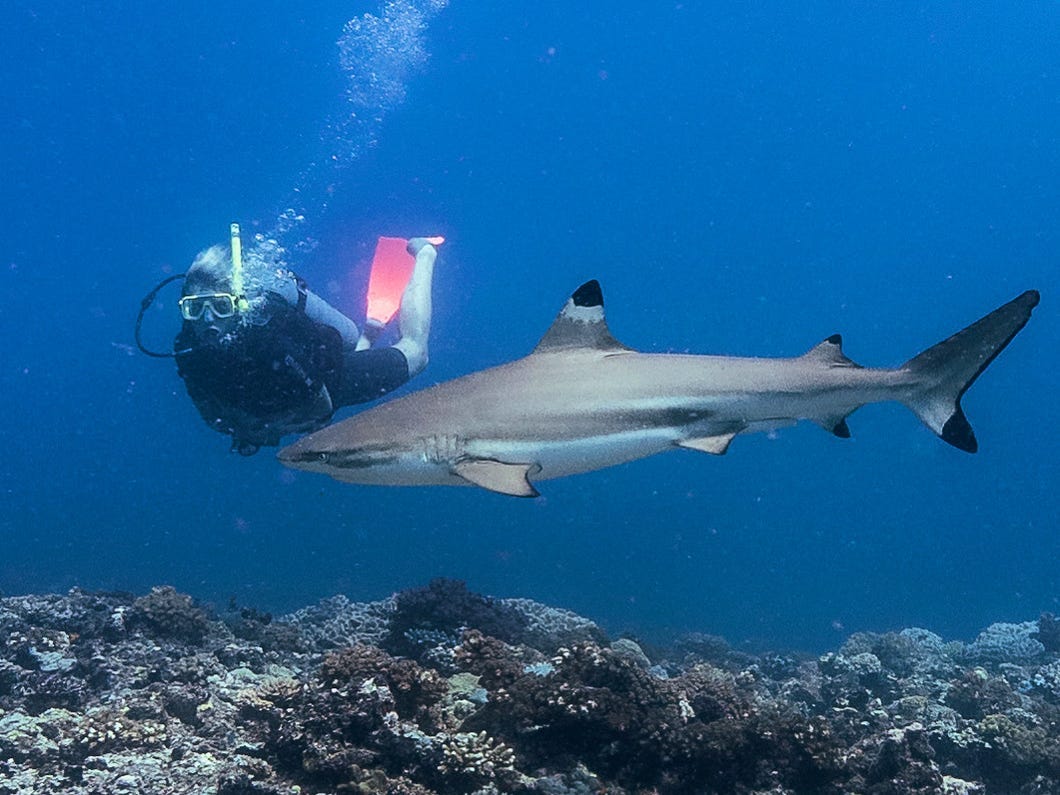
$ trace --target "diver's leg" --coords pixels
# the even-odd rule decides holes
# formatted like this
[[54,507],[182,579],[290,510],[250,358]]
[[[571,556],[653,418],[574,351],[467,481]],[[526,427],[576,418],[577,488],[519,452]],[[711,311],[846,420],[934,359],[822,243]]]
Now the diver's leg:
[[402,296],[398,315],[400,338],[393,346],[404,354],[408,363],[409,377],[415,376],[426,367],[428,360],[428,340],[431,322],[432,306],[431,292],[433,273],[437,252],[434,246],[421,237],[409,240],[408,249],[415,257],[415,265],[410,279]]

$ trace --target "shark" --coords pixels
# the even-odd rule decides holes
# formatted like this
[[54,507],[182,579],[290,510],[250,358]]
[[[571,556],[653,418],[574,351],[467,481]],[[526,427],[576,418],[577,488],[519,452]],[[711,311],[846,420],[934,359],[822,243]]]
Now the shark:
[[841,335],[831,335],[800,356],[788,358],[752,358],[711,355],[642,353],[621,344],[608,329],[601,286],[593,279],[575,290],[533,351],[525,357],[396,398],[317,431],[280,450],[277,458],[289,467],[326,474],[345,483],[394,486],[469,485],[516,497],[538,497],[537,482],[609,467],[678,448],[722,456],[737,436],[776,429],[808,419],[840,438],[851,436],[846,417],[863,405],[893,400],[906,406],[941,439],[959,450],[974,453],[979,444],[960,404],[965,391],[1026,324],[1039,300],[1038,291],[1028,290],[947,339],[927,349],[897,368],[864,368],[843,354]]

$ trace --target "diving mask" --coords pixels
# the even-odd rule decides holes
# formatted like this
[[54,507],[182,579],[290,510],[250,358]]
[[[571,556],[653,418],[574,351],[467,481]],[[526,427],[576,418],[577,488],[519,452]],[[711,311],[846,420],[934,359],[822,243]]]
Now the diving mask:
[[230,293],[219,292],[212,293],[183,296],[178,303],[183,319],[191,321],[201,319],[208,306],[214,318],[231,318],[236,312],[239,306],[239,297]]

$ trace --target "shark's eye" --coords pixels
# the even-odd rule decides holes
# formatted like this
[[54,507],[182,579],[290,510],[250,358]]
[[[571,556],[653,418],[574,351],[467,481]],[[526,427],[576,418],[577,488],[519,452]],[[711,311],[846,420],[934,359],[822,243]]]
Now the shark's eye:
[[328,455],[326,452],[322,452],[318,454],[319,456],[319,460],[325,464],[328,460]]

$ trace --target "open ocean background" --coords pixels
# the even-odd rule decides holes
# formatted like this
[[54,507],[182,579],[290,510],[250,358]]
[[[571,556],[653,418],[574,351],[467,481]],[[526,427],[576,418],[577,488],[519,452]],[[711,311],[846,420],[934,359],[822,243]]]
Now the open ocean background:
[[[202,600],[284,612],[337,593],[367,601],[447,575],[486,595],[531,597],[649,640],[695,630],[772,648],[824,649],[854,631],[922,626],[950,638],[971,639],[982,626],[1060,610],[1060,411],[1060,7],[1055,3],[614,3],[326,2],[186,3],[170,14],[147,2],[17,2],[0,29],[0,229],[0,395],[0,591],[9,595],[83,588],[141,591],[166,582]],[[199,419],[171,363],[135,352],[132,326],[142,295],[208,245],[225,241],[229,222],[279,237],[312,287],[360,322],[370,252],[377,235],[445,234],[436,275],[431,366],[402,392],[525,355],[578,284],[600,279],[614,335],[637,349],[790,357],[841,331],[847,355],[862,364],[893,367],[1030,287],[1043,291],[1036,317],[963,399],[982,451],[972,457],[946,446],[897,405],[865,407],[849,420],[855,438],[840,441],[812,425],[738,439],[723,459],[684,451],[541,485],[542,498],[522,501],[471,489],[357,487],[282,468],[268,450],[244,460]],[[146,315],[146,340],[164,350],[178,328],[175,284]],[[367,13],[375,17],[344,37],[344,24]],[[307,220],[286,225],[288,207]]]

